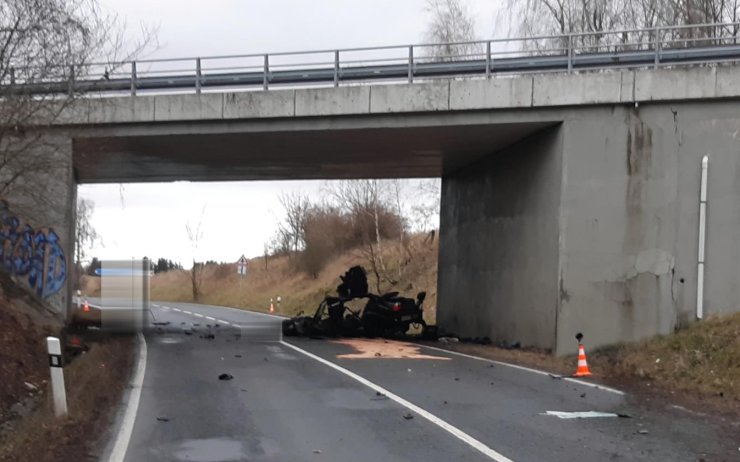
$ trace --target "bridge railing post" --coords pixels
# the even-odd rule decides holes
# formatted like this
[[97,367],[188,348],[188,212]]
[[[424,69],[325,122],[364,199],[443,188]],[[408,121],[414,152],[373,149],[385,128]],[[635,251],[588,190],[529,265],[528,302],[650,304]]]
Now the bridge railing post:
[[136,96],[137,88],[137,69],[136,62],[132,60],[131,65],[131,96]]
[[15,84],[15,69],[14,67],[10,67],[9,71],[10,77],[10,84],[13,85]]
[[75,75],[75,66],[70,64],[69,68],[70,74],[69,73],[68,95],[72,95],[74,91]]
[[490,79],[491,73],[491,42],[489,39],[486,44],[486,65],[485,69],[486,77]]
[[414,57],[414,49],[413,45],[409,46],[408,67],[408,83],[413,83],[413,79]]
[[334,87],[338,87],[339,83],[339,63],[340,61],[339,50],[334,51]]
[[655,53],[654,62],[654,68],[658,68],[660,64],[660,56],[662,45],[662,36],[660,27],[655,29],[654,48],[654,55]]
[[265,53],[264,57],[263,76],[263,90],[268,90],[269,82],[269,55]]
[[567,39],[567,64],[568,72],[571,73],[573,69],[573,36],[572,34],[568,34]]
[[196,75],[195,86],[196,94],[200,95],[201,91],[201,58],[199,57],[197,58],[196,59]]

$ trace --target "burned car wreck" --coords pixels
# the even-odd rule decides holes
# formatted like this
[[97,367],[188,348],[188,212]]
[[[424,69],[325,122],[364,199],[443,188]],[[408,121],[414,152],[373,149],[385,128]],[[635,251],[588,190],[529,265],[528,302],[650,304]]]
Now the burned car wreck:
[[[399,292],[392,292],[381,295],[369,293],[366,271],[360,266],[351,267],[341,278],[342,282],[337,288],[337,296],[327,296],[319,305],[315,313],[311,316],[301,314],[283,321],[282,328],[284,336],[334,337],[345,336],[386,337],[394,338],[406,335],[412,326],[420,330],[422,337],[429,338],[436,334],[436,326],[428,326],[424,320],[422,305],[426,296],[425,292],[419,292],[416,299],[399,296]],[[368,299],[360,310],[353,310],[345,303],[358,299]]]

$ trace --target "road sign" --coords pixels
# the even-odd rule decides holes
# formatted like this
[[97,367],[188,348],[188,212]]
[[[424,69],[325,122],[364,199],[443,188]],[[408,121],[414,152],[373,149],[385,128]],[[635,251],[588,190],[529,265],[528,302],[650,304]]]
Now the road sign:
[[237,262],[237,274],[242,275],[240,276],[245,276],[247,272],[248,262],[245,256],[243,254]]

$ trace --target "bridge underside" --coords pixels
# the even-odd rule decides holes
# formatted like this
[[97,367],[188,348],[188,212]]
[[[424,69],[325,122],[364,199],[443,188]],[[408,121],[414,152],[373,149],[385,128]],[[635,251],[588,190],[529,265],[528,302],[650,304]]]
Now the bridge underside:
[[225,132],[222,128],[205,129],[196,125],[181,134],[141,133],[135,129],[119,129],[116,134],[90,135],[75,138],[73,142],[74,164],[78,180],[82,183],[171,181],[176,180],[207,181],[246,180],[384,178],[438,177],[452,174],[464,166],[514,143],[552,124],[552,122],[530,122],[448,126],[425,126],[394,128],[353,128],[330,130],[286,130]]

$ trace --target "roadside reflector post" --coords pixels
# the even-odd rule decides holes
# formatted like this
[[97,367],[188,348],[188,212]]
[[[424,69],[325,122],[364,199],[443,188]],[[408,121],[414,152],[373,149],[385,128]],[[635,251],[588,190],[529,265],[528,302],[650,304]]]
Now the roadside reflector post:
[[62,356],[60,340],[55,337],[47,337],[47,341],[48,355],[50,368],[53,399],[55,415],[58,417],[65,417],[68,413],[63,372]]

